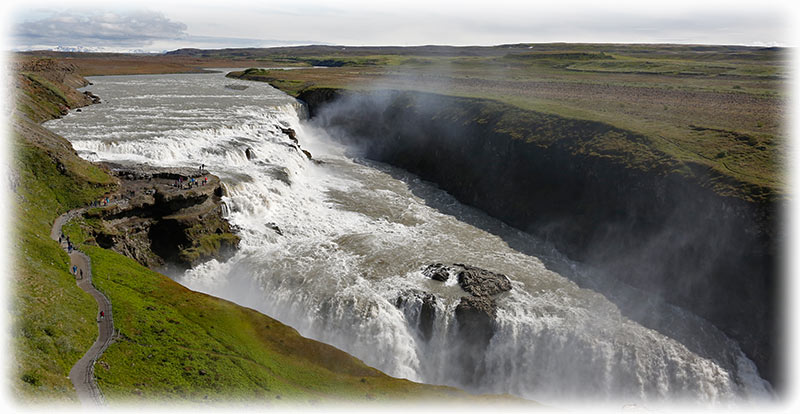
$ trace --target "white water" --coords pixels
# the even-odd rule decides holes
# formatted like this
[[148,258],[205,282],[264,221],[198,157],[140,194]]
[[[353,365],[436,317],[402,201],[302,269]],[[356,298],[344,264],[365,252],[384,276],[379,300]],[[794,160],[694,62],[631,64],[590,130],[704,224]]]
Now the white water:
[[[509,393],[556,405],[583,399],[629,403],[683,400],[722,403],[768,398],[772,391],[736,344],[708,323],[674,307],[658,306],[658,332],[625,317],[613,303],[592,290],[580,288],[572,280],[592,280],[590,272],[564,260],[539,241],[454,200],[449,195],[407,173],[346,155],[351,153],[301,121],[295,101],[265,84],[226,80],[222,74],[195,75],[115,76],[91,78],[95,85],[88,88],[105,101],[45,125],[68,138],[85,159],[196,167],[203,164],[222,179],[228,190],[229,220],[240,229],[241,249],[226,263],[211,261],[174,277],[189,288],[218,296],[258,310],[296,328],[303,335],[337,346],[388,374],[423,382],[459,386],[478,392]],[[482,368],[460,366],[458,356],[463,349],[454,328],[453,310],[464,293],[452,280],[444,284],[424,278],[419,269],[432,262],[466,263],[509,275],[514,289],[498,299],[497,330],[485,352],[476,356]],[[426,342],[415,328],[421,302],[412,300],[401,310],[394,306],[396,298],[411,289],[430,291],[438,296],[433,336]],[[620,301],[637,304],[642,313],[653,312],[648,304],[655,301],[636,291],[619,289]],[[311,163],[279,130],[278,124],[296,129],[301,146],[324,164]],[[549,271],[540,259],[520,251],[535,252],[571,278]],[[233,83],[250,86],[242,92],[223,87]],[[258,158],[249,161],[244,152],[249,146]],[[282,237],[266,224],[272,222],[282,228]]]

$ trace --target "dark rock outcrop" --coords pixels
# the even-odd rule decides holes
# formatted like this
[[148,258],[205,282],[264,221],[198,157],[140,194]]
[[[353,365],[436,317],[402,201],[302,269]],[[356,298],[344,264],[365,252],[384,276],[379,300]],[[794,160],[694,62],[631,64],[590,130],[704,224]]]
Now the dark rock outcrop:
[[423,275],[432,279],[443,282],[449,280],[449,274],[448,267],[443,264],[439,263],[435,263],[428,266],[422,271]]
[[105,207],[100,204],[97,208],[88,210],[87,216],[102,219],[100,228],[92,229],[95,242],[105,248],[109,248],[134,259],[151,268],[159,268],[167,265],[186,268],[214,258],[225,260],[235,252],[239,241],[232,228],[222,215],[221,195],[225,192],[217,177],[212,175],[202,175],[196,169],[166,168],[156,168],[144,166],[123,166],[106,164],[120,180],[120,192],[110,197],[111,205]]
[[472,266],[457,264],[453,266],[462,268],[458,272],[457,277],[458,282],[462,289],[476,297],[485,297],[492,296],[511,290],[511,285],[510,281],[505,275],[496,273],[483,269]]
[[285,134],[290,140],[296,144],[300,143],[299,142],[297,138],[295,130],[291,128],[286,128],[280,127],[281,132]]
[[283,235],[283,233],[281,229],[277,224],[273,222],[270,222],[266,224],[266,227],[272,230],[277,234],[281,236]]
[[90,91],[84,91],[83,93],[91,102],[91,104],[97,104],[101,103],[101,99]]
[[455,309],[456,333],[460,340],[461,346],[455,352],[460,369],[464,369],[464,378],[473,378],[480,373],[482,356],[495,332],[495,319],[497,307],[496,296],[504,292],[510,291],[512,287],[509,279],[504,275],[477,267],[463,264],[446,265],[441,263],[437,263],[426,266],[421,273],[433,280],[444,282],[448,280],[451,274],[456,274],[459,286],[463,290],[471,295],[461,297]]

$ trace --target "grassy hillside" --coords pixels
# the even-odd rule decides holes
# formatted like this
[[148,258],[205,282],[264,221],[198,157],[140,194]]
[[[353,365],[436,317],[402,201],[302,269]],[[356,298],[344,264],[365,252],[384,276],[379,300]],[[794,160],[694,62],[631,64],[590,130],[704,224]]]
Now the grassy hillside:
[[[300,336],[295,330],[255,311],[186,288],[122,255],[94,246],[87,237],[86,227],[99,224],[93,219],[76,219],[63,229],[92,259],[95,285],[111,300],[120,339],[111,345],[96,366],[97,383],[112,403],[131,400],[273,400],[306,401],[334,400],[359,401],[394,399],[455,399],[472,398],[460,391],[449,387],[430,386],[393,378],[332,347]],[[49,236],[54,218],[118,188],[116,180],[102,169],[79,158],[68,142],[18,113],[13,128],[14,169],[12,183],[15,212],[14,247],[16,254],[10,287],[11,341],[14,351],[11,384],[13,394],[21,401],[76,401],[76,396],[67,376],[72,365],[83,355],[97,337],[96,302],[78,288],[68,269],[69,258]],[[59,99],[53,94],[41,95],[33,88],[18,107],[24,115],[27,98],[49,103]]]
[[[14,394],[25,400],[77,399],[67,375],[72,366],[92,344],[97,334],[97,328],[94,321],[96,306],[95,300],[76,286],[74,278],[68,271],[70,259],[49,236],[53,220],[60,214],[98,197],[115,186],[112,178],[98,168],[79,159],[74,153],[64,150],[69,144],[64,140],[27,121],[18,120],[18,128],[12,133],[16,182],[13,193],[13,201],[16,205],[13,247],[17,253],[10,286],[12,325],[11,341],[15,354],[11,384]],[[45,141],[54,145],[44,145]]]

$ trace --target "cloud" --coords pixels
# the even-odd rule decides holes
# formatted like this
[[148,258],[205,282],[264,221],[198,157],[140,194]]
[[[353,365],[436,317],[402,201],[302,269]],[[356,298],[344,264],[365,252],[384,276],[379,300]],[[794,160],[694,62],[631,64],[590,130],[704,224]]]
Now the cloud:
[[86,47],[120,46],[129,47],[147,46],[158,40],[185,38],[187,25],[170,20],[161,13],[149,11],[132,11],[130,12],[98,12],[86,14],[68,13],[61,13],[36,20],[19,23],[12,30],[12,34],[16,39],[16,44],[34,46],[78,45]]

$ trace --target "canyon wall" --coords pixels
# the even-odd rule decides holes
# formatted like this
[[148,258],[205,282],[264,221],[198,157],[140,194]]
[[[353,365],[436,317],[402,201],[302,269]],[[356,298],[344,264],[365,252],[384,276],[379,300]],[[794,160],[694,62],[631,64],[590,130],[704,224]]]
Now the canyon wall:
[[[325,128],[335,138],[359,150],[364,157],[400,167],[437,184],[458,199],[516,227],[544,238],[568,257],[591,266],[597,272],[682,307],[709,320],[740,343],[746,354],[756,362],[762,376],[777,385],[781,382],[778,367],[780,312],[778,212],[781,201],[766,188],[740,183],[703,165],[678,161],[656,150],[644,136],[605,124],[527,111],[495,101],[399,91],[357,92],[320,88],[303,91],[298,98],[306,103],[313,123]],[[745,194],[726,194],[718,183],[733,184]]]

